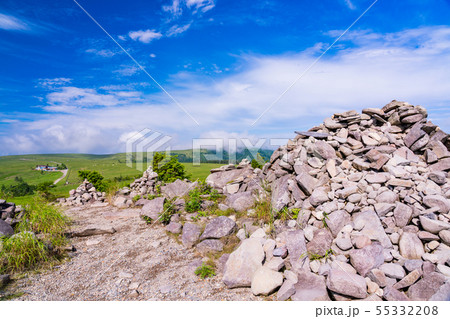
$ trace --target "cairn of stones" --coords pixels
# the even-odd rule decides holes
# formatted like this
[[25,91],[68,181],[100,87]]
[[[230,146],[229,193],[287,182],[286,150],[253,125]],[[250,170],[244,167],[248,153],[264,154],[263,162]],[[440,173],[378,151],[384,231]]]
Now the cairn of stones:
[[57,199],[61,204],[71,206],[80,206],[88,204],[97,203],[103,203],[106,199],[106,193],[97,191],[93,184],[89,182],[85,179],[82,184],[78,187],[69,191],[69,198],[63,198]]
[[271,187],[271,200],[273,211],[298,212],[297,220],[275,224],[275,235],[272,239],[262,232],[244,239],[238,249],[229,256],[225,266],[223,281],[227,287],[250,287],[255,295],[267,295],[277,291],[277,300],[431,300],[448,300],[450,296],[450,186],[448,175],[450,168],[450,140],[447,134],[427,120],[427,111],[422,107],[395,100],[380,109],[364,109],[361,114],[355,111],[335,114],[307,132],[296,132],[297,136],[275,152],[262,171],[263,178]]

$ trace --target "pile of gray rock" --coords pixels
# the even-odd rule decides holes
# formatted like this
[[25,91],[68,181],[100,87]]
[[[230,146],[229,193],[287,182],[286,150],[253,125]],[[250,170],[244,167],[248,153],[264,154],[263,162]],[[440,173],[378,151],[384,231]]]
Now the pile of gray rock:
[[24,212],[23,208],[19,205],[17,206],[13,203],[5,201],[7,200],[0,199],[0,237],[5,236],[9,237],[15,233],[13,227],[22,219]]
[[337,114],[307,132],[298,132],[297,136],[275,152],[262,171],[263,178],[271,187],[271,203],[275,212],[284,210],[298,215],[297,219],[275,228],[275,239],[245,239],[238,249],[231,254],[225,267],[224,282],[229,288],[250,286],[255,294],[269,294],[278,289],[278,300],[348,300],[355,299],[378,300],[422,300],[450,298],[450,185],[448,174],[450,167],[450,137],[432,123],[426,121],[427,113],[424,108],[403,102],[393,101],[381,109],[364,109],[362,114],[352,111]]
[[206,183],[212,187],[218,190],[219,193],[227,195],[249,191],[259,190],[262,178],[262,170],[258,168],[253,169],[248,159],[243,159],[237,166],[233,164],[225,165],[211,170],[211,174],[206,178]]
[[141,178],[135,180],[135,181],[130,184],[130,196],[133,197],[137,195],[156,195],[156,191],[155,188],[158,183],[158,174],[152,170],[151,166],[150,168],[146,170]]
[[61,204],[69,206],[80,206],[88,204],[105,202],[106,198],[106,193],[97,191],[93,184],[85,180],[77,189],[73,189],[69,191],[69,198],[59,198],[58,200]]

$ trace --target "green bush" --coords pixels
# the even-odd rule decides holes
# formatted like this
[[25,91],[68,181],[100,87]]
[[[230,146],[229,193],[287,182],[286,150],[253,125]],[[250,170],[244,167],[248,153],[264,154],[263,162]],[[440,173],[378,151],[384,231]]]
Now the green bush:
[[16,184],[11,185],[7,186],[3,185],[2,184],[1,191],[3,194],[8,195],[12,197],[16,197],[30,195],[34,194],[36,187],[27,183],[20,177],[15,176],[15,180]]
[[178,160],[177,156],[171,156],[169,160],[165,160],[166,155],[162,153],[156,153],[153,158],[152,167],[155,172],[158,173],[158,176],[161,181],[168,183],[172,182],[178,179],[182,179],[189,178],[189,176],[186,171],[184,166]]
[[252,159],[251,164],[252,168],[257,169],[255,168],[260,168],[261,170],[262,166],[256,159]]
[[187,212],[195,212],[200,210],[201,208],[202,199],[201,199],[200,195],[201,195],[200,191],[196,188],[189,192],[189,198],[186,204],[185,208]]
[[83,180],[85,179],[92,183],[96,190],[102,192],[106,192],[108,188],[108,183],[105,181],[103,176],[98,172],[97,171],[81,170],[82,171],[78,171],[78,173],[79,177]]

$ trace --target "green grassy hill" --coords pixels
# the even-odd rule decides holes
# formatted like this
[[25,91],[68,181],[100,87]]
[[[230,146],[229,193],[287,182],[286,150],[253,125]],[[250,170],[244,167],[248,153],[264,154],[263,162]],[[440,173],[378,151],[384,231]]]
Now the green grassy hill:
[[[81,182],[77,173],[80,170],[95,170],[99,172],[107,179],[112,180],[116,179],[120,180],[119,186],[126,185],[138,177],[142,176],[142,172],[127,166],[125,153],[105,155],[77,154],[49,154],[8,156],[0,157],[0,186],[5,185],[10,185],[16,183],[16,177],[22,178],[26,182],[31,185],[35,185],[47,181],[54,181],[63,175],[61,172],[44,172],[33,170],[38,165],[47,165],[51,166],[59,163],[63,163],[68,167],[69,171],[66,177],[58,183],[51,191],[58,197],[67,197],[69,190],[77,187]],[[199,179],[204,179],[209,175],[210,169],[220,166],[220,164],[208,163],[203,163],[199,166],[193,166],[192,163],[183,163],[192,180]],[[14,201],[21,202],[22,198],[14,198]]]

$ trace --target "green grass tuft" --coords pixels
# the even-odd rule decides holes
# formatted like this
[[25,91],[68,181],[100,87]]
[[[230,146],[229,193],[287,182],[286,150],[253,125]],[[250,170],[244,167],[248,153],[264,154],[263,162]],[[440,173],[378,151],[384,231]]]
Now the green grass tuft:
[[195,274],[203,279],[210,277],[212,277],[216,275],[215,271],[213,266],[208,265],[204,263],[202,265],[195,270]]

